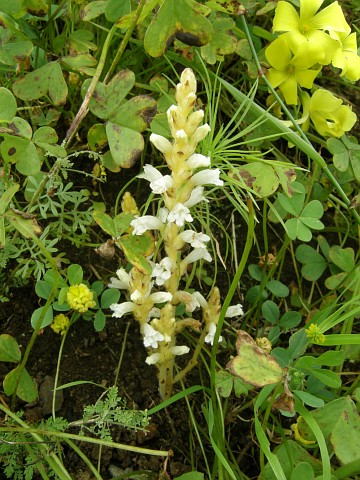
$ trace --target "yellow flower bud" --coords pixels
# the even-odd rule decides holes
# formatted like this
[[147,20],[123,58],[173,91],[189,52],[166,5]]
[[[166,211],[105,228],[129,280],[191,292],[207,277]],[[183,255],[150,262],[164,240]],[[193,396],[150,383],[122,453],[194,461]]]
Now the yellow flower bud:
[[55,316],[52,325],[51,323],[51,327],[55,333],[59,334],[64,335],[70,324],[70,321],[68,317],[63,314],[58,314],[60,315]]
[[85,313],[88,309],[93,307],[97,304],[93,299],[93,293],[86,285],[82,284],[74,285],[70,286],[67,293],[67,302],[72,309],[81,313]]
[[309,326],[309,328],[305,330],[308,340],[313,343],[320,344],[324,343],[326,338],[325,339],[325,335],[321,332],[320,328],[317,324],[313,323]]

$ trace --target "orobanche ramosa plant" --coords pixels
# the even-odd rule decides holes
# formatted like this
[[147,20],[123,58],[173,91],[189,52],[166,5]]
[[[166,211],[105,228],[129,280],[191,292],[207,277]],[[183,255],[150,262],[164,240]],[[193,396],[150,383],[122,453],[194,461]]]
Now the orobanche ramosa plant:
[[[160,195],[156,216],[139,214],[135,202],[128,192],[124,195],[122,206],[123,212],[137,212],[130,224],[131,236],[152,235],[155,253],[146,258],[149,268],[144,268],[136,262],[128,273],[123,267],[117,271],[117,278],[112,278],[109,287],[128,291],[129,301],[111,305],[113,316],[120,318],[129,312],[139,323],[144,345],[148,351],[147,364],[158,367],[159,390],[162,398],[166,398],[171,395],[173,384],[181,379],[195,364],[204,342],[213,344],[221,307],[218,287],[213,288],[207,301],[199,291],[182,290],[182,280],[186,280],[190,266],[200,260],[211,261],[212,259],[207,247],[210,237],[202,232],[195,231],[191,210],[201,202],[207,202],[204,192],[204,185],[223,186],[223,181],[219,178],[220,170],[210,168],[210,158],[196,152],[196,148],[210,130],[209,124],[203,124],[204,110],[195,110],[196,98],[196,80],[193,71],[187,68],[183,72],[175,94],[177,105],[172,105],[166,112],[173,142],[155,133],[150,136],[151,143],[163,154],[170,174],[163,175],[160,170],[149,164],[145,165],[144,172],[138,177],[149,181],[153,194]],[[188,346],[177,344],[177,336],[186,326],[201,333],[197,344],[189,363],[174,377],[174,364],[176,356],[187,354],[190,350]],[[239,315],[243,314],[241,304],[228,308],[227,316]],[[202,308],[202,322],[192,317],[192,313],[198,308]],[[185,315],[179,319],[177,311],[185,311]]]

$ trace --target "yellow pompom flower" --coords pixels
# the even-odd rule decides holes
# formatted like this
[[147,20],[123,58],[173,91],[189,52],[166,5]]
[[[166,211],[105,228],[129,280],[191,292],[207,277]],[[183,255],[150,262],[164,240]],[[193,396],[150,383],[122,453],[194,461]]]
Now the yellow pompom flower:
[[51,323],[51,327],[55,333],[59,334],[64,335],[70,324],[70,321],[68,317],[63,314],[58,314],[60,315],[55,316],[52,325]]
[[304,330],[308,339],[311,343],[322,344],[324,343],[326,339],[324,334],[321,332],[320,328],[317,324],[313,323],[309,326],[309,328]]
[[70,286],[67,293],[67,302],[72,309],[81,313],[85,313],[88,309],[93,307],[97,304],[93,299],[93,293],[86,285],[82,284],[74,285]]

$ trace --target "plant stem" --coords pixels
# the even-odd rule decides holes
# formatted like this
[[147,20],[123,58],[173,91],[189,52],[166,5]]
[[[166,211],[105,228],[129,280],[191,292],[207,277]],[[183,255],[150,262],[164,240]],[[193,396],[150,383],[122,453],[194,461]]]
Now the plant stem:
[[115,23],[108,33],[106,38],[104,44],[102,51],[96,70],[94,77],[93,77],[82,104],[79,109],[69,129],[66,134],[65,141],[65,148],[67,148],[72,139],[72,138],[78,129],[81,123],[89,111],[88,106],[91,99],[95,90],[97,84],[99,80],[104,67],[106,58],[110,45],[113,36],[115,32],[116,28]]
[[119,48],[113,61],[106,75],[104,80],[104,84],[108,83],[109,78],[113,73],[124,52],[127,45],[139,18],[139,17],[146,2],[146,0],[141,0],[135,12],[131,22],[124,36]]

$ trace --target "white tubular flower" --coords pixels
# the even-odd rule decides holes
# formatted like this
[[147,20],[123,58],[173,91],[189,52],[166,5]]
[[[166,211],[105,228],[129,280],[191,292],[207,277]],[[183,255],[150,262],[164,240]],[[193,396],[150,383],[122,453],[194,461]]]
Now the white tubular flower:
[[165,282],[170,278],[172,271],[172,262],[170,258],[168,257],[164,257],[160,262],[160,263],[155,264],[155,265],[152,272],[151,277],[155,277],[155,283],[159,286],[164,285]]
[[148,286],[148,288],[146,292],[142,292],[137,289],[133,291],[130,297],[131,301],[139,305],[143,304],[150,295],[154,283],[150,282]]
[[164,340],[164,336],[159,332],[154,329],[150,324],[146,323],[145,323],[143,328],[143,332],[144,336],[143,341],[145,347],[150,347],[154,348],[154,349],[158,347],[158,342],[160,342]]
[[225,317],[230,318],[232,318],[236,316],[243,316],[244,314],[243,308],[241,304],[236,304],[238,305],[229,306],[226,312]]
[[148,230],[160,230],[163,226],[163,222],[158,218],[154,216],[148,215],[144,215],[144,216],[133,219],[130,224],[133,228],[134,229],[132,233],[134,235],[141,235],[147,231]]
[[163,136],[152,133],[150,136],[150,140],[157,149],[164,154],[164,155],[168,153],[172,150],[172,146],[171,142],[164,137]]
[[187,88],[186,89],[191,92],[196,92],[197,85],[195,76],[191,68],[187,68],[185,69],[184,69],[181,75],[180,80],[181,84],[183,84],[183,88]]
[[149,365],[153,365],[157,363],[159,363],[160,359],[161,359],[161,355],[158,353],[154,353],[152,354],[146,358],[145,362]]
[[206,169],[198,172],[192,176],[191,181],[194,185],[204,185],[209,184],[213,185],[222,186],[224,182],[219,178],[220,173],[220,169],[209,170],[211,169]]
[[173,186],[173,180],[171,176],[167,175],[163,176],[158,170],[151,165],[148,164],[144,166],[144,173],[138,175],[138,178],[142,178],[149,181],[151,190],[156,194],[161,194],[165,192]]
[[182,264],[184,265],[188,265],[197,261],[201,259],[203,259],[211,263],[212,259],[206,248],[196,248],[192,251],[183,259]]
[[172,223],[176,223],[177,226],[182,227],[185,223],[186,222],[191,222],[193,221],[193,217],[191,216],[189,208],[184,205],[180,203],[177,203],[174,208],[170,211],[167,218],[168,222]]
[[157,292],[153,293],[149,296],[155,304],[157,303],[161,303],[170,302],[172,299],[172,294],[169,292]]
[[189,198],[184,204],[186,207],[191,208],[202,201],[208,202],[210,201],[203,196],[204,188],[201,186],[197,186],[192,190]]
[[116,274],[118,278],[112,277],[110,278],[110,282],[108,285],[109,288],[115,288],[123,290],[129,290],[130,288],[131,278],[129,274],[125,271],[126,270],[121,268],[116,271]]
[[132,302],[124,302],[120,304],[114,304],[110,305],[110,308],[113,312],[112,316],[117,318],[121,318],[124,315],[133,311],[136,305]]
[[174,355],[178,356],[179,355],[187,354],[190,350],[190,348],[186,346],[173,346],[175,347],[171,347],[170,349],[173,354]]
[[196,129],[195,133],[192,135],[191,140],[192,144],[197,144],[204,139],[211,129],[209,125],[208,124],[204,124]]
[[169,210],[165,207],[163,207],[159,209],[157,217],[161,220],[161,222],[165,223],[167,220],[167,216],[168,218]]
[[[210,344],[213,345],[216,331],[216,324],[213,322],[211,322],[208,326],[208,333],[205,338],[205,342]],[[222,336],[219,336],[219,337],[218,341],[221,342],[222,340]]]
[[189,167],[189,168],[194,169],[206,167],[209,167],[211,163],[210,158],[200,154],[195,153],[190,156],[186,162]]
[[192,295],[194,299],[199,305],[202,309],[208,308],[208,303],[201,293],[196,291],[192,294]]
[[202,233],[198,233],[192,230],[185,230],[179,234],[179,236],[184,242],[188,243],[194,248],[202,248],[206,249],[206,246],[204,242],[206,242],[210,241],[210,237],[207,235]]

